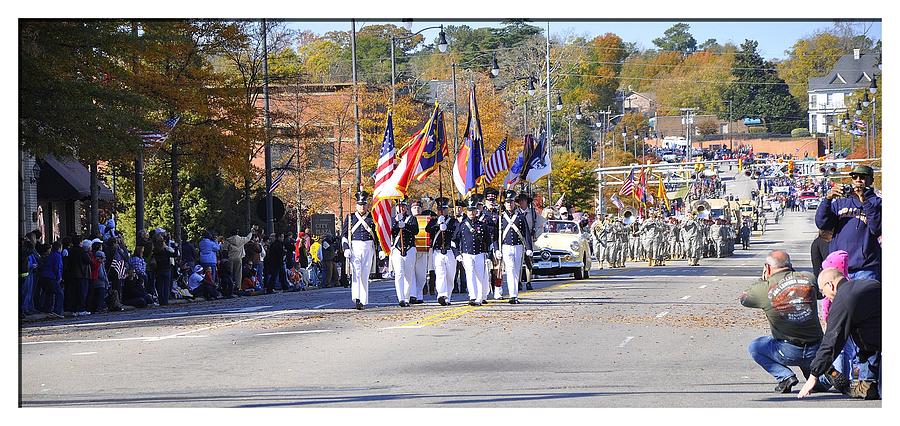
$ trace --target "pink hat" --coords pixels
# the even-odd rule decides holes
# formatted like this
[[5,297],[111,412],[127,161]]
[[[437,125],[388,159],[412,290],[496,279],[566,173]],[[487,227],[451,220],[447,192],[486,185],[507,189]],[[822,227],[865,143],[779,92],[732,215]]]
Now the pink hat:
[[849,276],[848,267],[848,253],[843,250],[838,250],[829,254],[822,264],[822,269],[834,268],[840,270],[845,277]]

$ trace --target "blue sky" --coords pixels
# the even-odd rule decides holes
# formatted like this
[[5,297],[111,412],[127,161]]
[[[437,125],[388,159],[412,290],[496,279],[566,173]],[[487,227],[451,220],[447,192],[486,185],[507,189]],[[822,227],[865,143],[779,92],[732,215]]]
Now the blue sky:
[[[826,29],[832,26],[831,21],[821,21],[764,21],[758,22],[736,21],[686,21],[691,27],[690,31],[699,44],[710,38],[714,38],[721,44],[731,42],[738,45],[746,39],[758,40],[760,53],[767,58],[785,58],[784,52],[797,40],[822,29]],[[652,39],[662,36],[664,31],[679,21],[600,21],[584,22],[559,20],[551,22],[551,31],[554,35],[558,33],[594,36],[609,32],[615,33],[627,42],[636,42],[641,48],[653,48]],[[349,19],[345,21],[309,21],[293,22],[289,24],[292,28],[307,29],[319,34],[334,30],[343,31],[350,30]],[[413,32],[429,26],[442,24],[465,25],[472,27],[503,27],[498,21],[426,21],[414,20],[413,25]],[[870,38],[880,40],[882,36],[881,22],[872,22],[868,32]],[[357,28],[369,24],[378,24],[386,22],[381,21],[358,19]],[[438,30],[431,30],[424,33],[429,40],[436,37]],[[547,21],[535,21],[534,25],[544,28]],[[394,21],[385,21],[399,26],[402,22]],[[864,24],[858,24],[859,29]]]

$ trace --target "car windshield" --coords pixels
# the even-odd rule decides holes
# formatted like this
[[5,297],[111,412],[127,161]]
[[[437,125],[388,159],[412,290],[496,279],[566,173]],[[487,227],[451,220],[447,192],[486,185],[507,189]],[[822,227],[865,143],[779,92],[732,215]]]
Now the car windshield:
[[563,221],[547,221],[544,226],[544,231],[550,233],[576,234],[579,232],[579,228],[577,224],[573,222]]

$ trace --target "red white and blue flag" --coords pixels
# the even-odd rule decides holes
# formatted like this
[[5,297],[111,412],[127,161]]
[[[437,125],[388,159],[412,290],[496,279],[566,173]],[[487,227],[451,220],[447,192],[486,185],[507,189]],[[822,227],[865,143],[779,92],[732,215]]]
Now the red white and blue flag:
[[631,169],[629,176],[624,182],[622,187],[619,192],[619,195],[626,196],[631,196],[634,192],[634,171],[635,170]]
[[490,158],[487,165],[486,172],[486,181],[490,183],[500,171],[508,170],[510,168],[507,156],[507,141],[505,138],[497,148]]
[[[389,111],[377,168],[376,166],[374,193],[378,193],[388,182],[395,168],[394,161],[395,149],[392,120],[392,116]],[[382,251],[389,254],[390,250],[389,242],[391,235],[391,202],[387,199],[378,199],[376,198],[372,208],[372,214]]]
[[277,188],[282,180],[287,170],[289,169],[293,159],[295,158],[293,154],[284,167],[282,167],[280,171],[276,177],[272,180],[271,185],[268,192],[273,193]]
[[169,135],[169,134],[174,128],[180,119],[180,117],[175,117],[164,121],[162,124],[162,128],[158,131],[148,131],[140,132],[143,145],[150,145],[165,142]]
[[468,117],[464,143],[457,154],[452,173],[455,186],[463,197],[467,197],[485,180],[483,137],[475,94],[475,88],[473,84],[470,92]]

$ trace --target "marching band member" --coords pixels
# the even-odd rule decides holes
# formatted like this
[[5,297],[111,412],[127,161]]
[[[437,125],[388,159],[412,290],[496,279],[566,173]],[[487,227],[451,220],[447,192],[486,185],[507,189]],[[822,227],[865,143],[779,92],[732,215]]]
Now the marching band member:
[[[423,289],[427,285],[430,256],[429,250],[418,245],[416,249],[413,285],[411,291],[410,304],[419,304],[424,303]],[[414,201],[411,206],[412,221],[417,221],[417,216],[423,214],[421,201]]]

